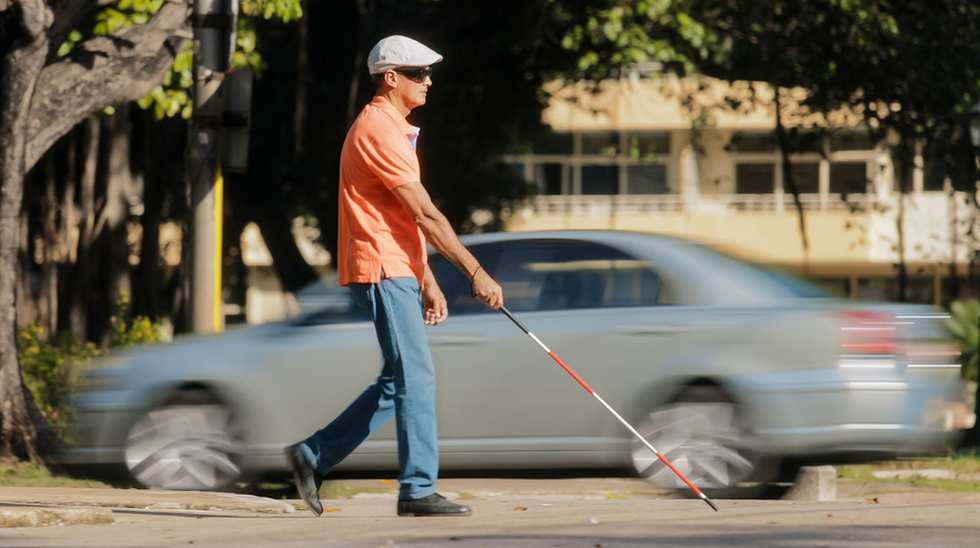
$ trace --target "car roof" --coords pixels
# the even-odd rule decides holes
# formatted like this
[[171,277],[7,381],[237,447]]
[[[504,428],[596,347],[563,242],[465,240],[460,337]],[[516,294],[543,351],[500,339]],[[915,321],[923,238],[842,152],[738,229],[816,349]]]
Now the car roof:
[[501,241],[543,239],[559,239],[584,240],[623,244],[657,242],[697,245],[693,242],[672,236],[660,235],[647,233],[615,230],[549,230],[543,231],[499,232],[465,235],[460,238],[466,246]]

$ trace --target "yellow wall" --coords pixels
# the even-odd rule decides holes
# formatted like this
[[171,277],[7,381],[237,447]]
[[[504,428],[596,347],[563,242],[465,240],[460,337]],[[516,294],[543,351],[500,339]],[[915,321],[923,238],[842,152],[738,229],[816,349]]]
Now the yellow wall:
[[[755,261],[780,264],[803,263],[803,254],[797,213],[753,212],[722,214],[678,212],[674,211],[641,213],[637,212],[618,213],[601,207],[589,212],[536,214],[529,210],[517,212],[507,223],[507,229],[517,231],[575,229],[614,229],[658,233],[698,241]],[[868,261],[869,245],[867,240],[868,218],[841,211],[808,211],[805,216],[810,245],[810,263],[859,263]]]

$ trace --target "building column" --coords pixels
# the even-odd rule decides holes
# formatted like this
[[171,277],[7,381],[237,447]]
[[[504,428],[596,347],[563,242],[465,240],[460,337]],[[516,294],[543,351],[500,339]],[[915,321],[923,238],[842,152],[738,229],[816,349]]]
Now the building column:
[[696,209],[699,202],[700,195],[699,191],[700,181],[697,153],[690,139],[690,131],[676,131],[671,133],[671,149],[678,151],[673,155],[676,159],[676,176],[679,183],[678,193],[683,196],[685,209],[690,210]]
[[880,201],[886,200],[891,193],[894,181],[894,167],[887,147],[879,146],[875,150],[875,156],[873,162],[875,172],[872,181],[873,186],[876,199]]
[[830,161],[826,158],[821,158],[819,163],[818,182],[820,201],[820,207],[822,211],[828,209],[830,192]]

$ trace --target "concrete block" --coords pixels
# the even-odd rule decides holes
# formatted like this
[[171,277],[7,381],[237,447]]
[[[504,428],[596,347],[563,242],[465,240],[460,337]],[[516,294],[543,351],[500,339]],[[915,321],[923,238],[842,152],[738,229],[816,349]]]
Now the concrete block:
[[836,485],[837,474],[834,466],[807,466],[801,468],[794,486],[787,495],[786,499],[802,501],[836,501],[837,490]]

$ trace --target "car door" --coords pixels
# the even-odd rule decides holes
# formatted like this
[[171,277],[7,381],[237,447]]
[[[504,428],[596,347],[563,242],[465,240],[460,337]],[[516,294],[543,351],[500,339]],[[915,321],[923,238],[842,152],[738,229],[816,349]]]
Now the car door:
[[[568,464],[609,465],[621,453],[624,436],[614,419],[553,363],[545,353],[502,314],[483,310],[466,294],[470,288],[465,278],[452,273],[450,265],[435,258],[433,268],[457,314],[430,333],[439,374],[440,430],[445,448],[466,452],[494,449],[498,462],[488,464],[506,466],[509,453],[516,460],[521,452],[547,452]],[[646,266],[617,249],[594,242],[570,239],[518,239],[473,247],[486,258],[485,267],[502,286],[506,305],[539,337],[598,389],[603,386],[609,394],[634,396],[639,378],[645,375],[642,356],[620,353],[615,347],[615,328],[631,308],[656,305],[658,297],[658,277]]]
[[[283,323],[279,331],[269,335],[271,350],[264,366],[257,371],[262,377],[252,384],[260,386],[264,401],[268,402],[253,419],[258,425],[253,429],[270,437],[265,443],[280,452],[283,443],[292,443],[304,438],[332,421],[368,386],[374,382],[382,367],[382,361],[373,324],[364,309],[354,306],[346,289],[335,287],[330,299],[315,310]],[[374,434],[343,467],[362,462],[365,455],[380,455],[383,462],[396,463],[393,426],[389,424]]]

